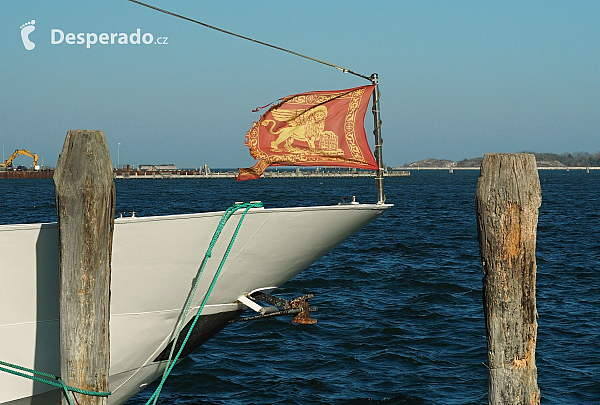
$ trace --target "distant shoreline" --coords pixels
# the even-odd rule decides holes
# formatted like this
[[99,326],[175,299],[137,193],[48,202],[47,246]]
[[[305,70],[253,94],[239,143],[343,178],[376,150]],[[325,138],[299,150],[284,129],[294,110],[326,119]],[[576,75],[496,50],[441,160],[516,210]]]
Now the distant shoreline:
[[[410,166],[406,167],[395,167],[389,169],[398,170],[414,171],[425,170],[442,170],[446,171],[453,170],[480,170],[480,167],[421,167]],[[578,167],[556,166],[538,166],[537,169],[540,170],[563,170],[567,171],[572,170],[600,170],[600,167]]]
[[[538,169],[557,169],[566,170],[597,169],[600,165],[600,152],[594,155],[584,152],[558,154],[548,153],[520,152],[534,155]],[[464,169],[478,169],[481,165],[483,161],[483,157],[475,157],[477,158],[465,159],[458,161],[454,161],[446,159],[428,158],[410,163],[406,163],[401,167],[396,167],[396,169],[409,170],[429,168],[434,169],[455,169],[459,170]]]

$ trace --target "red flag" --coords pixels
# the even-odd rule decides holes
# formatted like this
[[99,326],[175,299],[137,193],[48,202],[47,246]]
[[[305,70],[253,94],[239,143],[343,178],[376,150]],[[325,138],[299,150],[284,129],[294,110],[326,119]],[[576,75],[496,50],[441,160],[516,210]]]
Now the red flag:
[[240,168],[237,180],[258,179],[269,166],[338,166],[377,170],[378,166],[368,145],[364,127],[364,117],[375,85],[369,85],[345,90],[309,92],[285,97],[280,103],[270,108],[253,126],[247,134],[245,143],[250,149],[250,154],[259,161],[252,168]]

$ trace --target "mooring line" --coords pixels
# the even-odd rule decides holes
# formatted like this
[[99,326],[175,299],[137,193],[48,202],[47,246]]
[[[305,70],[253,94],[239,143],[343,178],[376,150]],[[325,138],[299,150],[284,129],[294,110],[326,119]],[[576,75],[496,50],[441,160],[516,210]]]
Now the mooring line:
[[280,47],[228,31],[202,22],[186,17],[182,15],[165,10],[137,0],[127,0],[129,1],[149,8],[163,13],[189,21],[214,30],[240,38],[285,52],[307,59],[338,69],[345,73],[349,73],[368,80],[372,81],[371,77],[357,73],[345,68],[314,58]]
[[[109,392],[97,392],[74,387],[67,386],[62,380],[61,378],[52,374],[28,368],[14,364],[2,361],[0,361],[0,370],[11,374],[56,387],[62,389],[69,403],[72,404],[70,392],[74,392],[86,395],[94,396],[107,397],[112,394]],[[45,378],[38,377],[35,375],[39,375]],[[25,374],[24,372],[28,373],[30,374]]]
[[[171,345],[171,349],[162,378],[156,390],[148,400],[145,405],[156,405],[163,386],[173,368],[178,361],[207,301],[211,294],[236,239],[242,224],[248,212],[252,208],[258,208],[263,207],[263,202],[252,202],[250,203],[236,203],[225,211],[219,223],[207,250],[199,270],[192,290],[186,304],[182,319]],[[239,220],[226,250],[214,275],[211,283],[203,299],[187,333],[176,355],[173,357],[178,338],[183,328],[185,320],[189,311],[203,272],[208,260],[212,255],[212,251],[217,242],[221,233],[227,222],[234,213],[242,208],[244,211]]]

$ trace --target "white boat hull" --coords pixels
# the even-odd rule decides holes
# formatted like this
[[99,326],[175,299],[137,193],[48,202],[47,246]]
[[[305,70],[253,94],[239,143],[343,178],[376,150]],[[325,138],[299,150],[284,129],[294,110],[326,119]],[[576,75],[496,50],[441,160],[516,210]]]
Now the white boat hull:
[[[197,214],[116,219],[114,228],[112,262],[110,334],[111,345],[110,389],[113,393],[107,402],[112,405],[122,404],[163,373],[165,356],[183,311],[185,303],[222,212]],[[385,211],[390,205],[351,205],[270,209],[256,208],[248,212],[223,269],[194,330],[189,349],[194,350],[247,309],[236,300],[242,295],[259,290],[272,290],[283,284]],[[0,285],[0,360],[56,375],[60,375],[58,263],[58,234],[56,224],[0,225],[0,267],[3,276]],[[51,403],[61,395],[55,387],[0,371],[0,404],[24,405]],[[241,215],[239,210],[226,225],[201,278],[186,325],[197,312]]]

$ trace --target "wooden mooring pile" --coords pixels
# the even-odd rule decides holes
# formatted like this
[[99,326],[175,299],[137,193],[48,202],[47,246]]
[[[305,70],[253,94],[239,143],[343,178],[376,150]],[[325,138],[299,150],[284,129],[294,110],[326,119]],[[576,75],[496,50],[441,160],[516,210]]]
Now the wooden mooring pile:
[[478,234],[483,271],[483,302],[487,339],[489,379],[488,377],[489,405],[521,404],[535,405],[540,403],[540,391],[537,384],[537,369],[535,363],[535,354],[537,334],[536,284],[536,234],[539,208],[541,204],[541,190],[534,154],[489,154],[484,156],[477,185],[476,199]]
[[[68,132],[54,175],[55,191],[59,233],[60,342],[61,378],[66,385],[93,392],[107,392],[109,388],[110,344],[109,335],[112,236],[115,216],[115,189],[112,172],[112,165],[105,137],[103,131],[87,131],[77,130]],[[82,394],[64,394],[61,405],[69,405],[67,395],[76,395],[75,403],[82,405],[106,405],[106,397]]]

